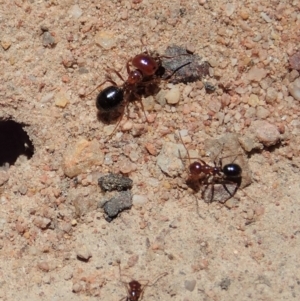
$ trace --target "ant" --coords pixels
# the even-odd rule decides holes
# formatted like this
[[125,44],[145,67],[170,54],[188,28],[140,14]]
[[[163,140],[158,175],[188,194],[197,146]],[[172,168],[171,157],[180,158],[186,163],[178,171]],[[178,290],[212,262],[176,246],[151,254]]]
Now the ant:
[[[191,188],[196,192],[200,191],[201,185],[212,185],[211,199],[210,199],[209,203],[213,202],[214,192],[214,186],[217,184],[221,184],[229,195],[230,196],[221,202],[224,203],[230,198],[233,197],[237,190],[240,186],[242,178],[242,168],[237,164],[232,162],[223,166],[221,157],[218,162],[214,161],[214,166],[209,165],[203,160],[197,158],[197,161],[191,163],[191,158],[179,132],[179,136],[181,141],[187,152],[189,162],[190,162],[188,170],[189,172],[189,176],[187,180],[187,185]],[[236,186],[233,192],[232,192],[227,188],[226,184],[232,184]],[[203,197],[205,190],[202,195]]]
[[[137,301],[142,299],[144,291],[147,286],[152,286],[160,279],[169,274],[166,272],[164,272],[156,278],[156,280],[151,284],[147,284],[150,282],[147,280],[146,284],[142,285],[139,281],[135,280],[132,280],[128,283],[121,281],[125,286],[127,291],[127,296],[122,298],[120,301],[122,300],[129,301]],[[121,272],[120,261],[118,261],[119,267],[119,271],[120,277],[121,279]]]
[[[146,51],[135,56],[127,61],[126,66],[128,76],[125,80],[118,71],[114,69],[107,69],[113,72],[124,82],[121,86],[118,86],[116,82],[111,78],[111,75],[107,75],[107,79],[99,85],[92,91],[85,96],[88,96],[107,82],[111,83],[112,85],[105,88],[99,93],[96,99],[96,107],[101,112],[107,113],[117,110],[122,104],[126,109],[130,101],[139,100],[146,119],[148,121],[140,95],[146,95],[145,88],[151,85],[157,88],[157,84],[161,79],[161,77],[164,72],[161,59],[164,56],[158,56],[160,55],[152,56],[146,49]],[[122,110],[121,116],[120,116],[116,126],[110,136],[114,134],[120,123],[123,117],[125,110]],[[187,63],[178,68],[165,78],[163,80],[167,80],[181,68],[191,63]]]

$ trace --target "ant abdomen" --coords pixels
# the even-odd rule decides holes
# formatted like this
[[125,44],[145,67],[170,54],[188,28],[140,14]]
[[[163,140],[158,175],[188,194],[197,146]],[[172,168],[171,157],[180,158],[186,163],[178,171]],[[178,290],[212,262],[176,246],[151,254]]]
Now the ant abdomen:
[[242,173],[242,169],[241,168],[238,164],[232,163],[223,166],[222,170],[224,174],[227,178],[240,178]]
[[109,86],[102,90],[98,95],[96,99],[96,106],[99,111],[104,111],[104,112],[113,110],[117,107],[123,102],[124,98],[124,93],[123,89],[116,86]]

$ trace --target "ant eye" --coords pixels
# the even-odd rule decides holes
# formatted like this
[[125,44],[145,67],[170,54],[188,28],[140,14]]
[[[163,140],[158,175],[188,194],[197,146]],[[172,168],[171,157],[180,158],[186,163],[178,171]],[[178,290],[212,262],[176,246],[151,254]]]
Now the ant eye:
[[196,174],[200,174],[202,167],[200,163],[198,162],[194,162],[190,165],[189,170],[190,168],[190,173],[196,175]]

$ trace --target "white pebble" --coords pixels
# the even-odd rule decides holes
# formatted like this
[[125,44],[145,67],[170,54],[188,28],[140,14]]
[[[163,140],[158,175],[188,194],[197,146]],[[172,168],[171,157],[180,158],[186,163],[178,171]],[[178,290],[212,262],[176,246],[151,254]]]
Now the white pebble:
[[179,102],[180,98],[180,91],[178,87],[176,86],[172,88],[170,89],[172,90],[170,90],[166,93],[165,98],[168,104],[177,104]]
[[82,11],[80,7],[76,4],[72,6],[69,10],[69,14],[73,17],[77,19],[82,15]]
[[143,195],[133,195],[132,199],[132,203],[133,205],[138,207],[142,206],[147,203],[148,199],[147,196]]
[[95,36],[95,40],[96,44],[105,49],[108,50],[113,48],[116,47],[117,41],[117,40],[113,33],[106,31],[100,31],[102,32],[98,32]]

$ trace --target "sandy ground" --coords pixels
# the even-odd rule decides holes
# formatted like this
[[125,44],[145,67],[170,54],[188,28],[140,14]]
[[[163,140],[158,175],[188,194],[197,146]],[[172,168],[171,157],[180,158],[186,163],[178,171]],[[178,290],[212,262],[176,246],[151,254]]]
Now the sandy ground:
[[[34,147],[33,157],[21,155],[9,165],[6,160],[0,170],[0,300],[119,300],[127,294],[124,283],[133,279],[153,285],[145,287],[143,300],[273,300],[300,300],[299,260],[300,256],[299,158],[300,140],[298,72],[289,64],[289,60],[299,49],[300,1],[216,1],[194,0],[86,1],[56,0],[4,1],[0,3],[0,54],[1,58],[0,99],[0,121],[12,120],[22,125]],[[131,103],[116,134],[106,142],[106,138],[115,125],[98,121],[95,103],[96,91],[87,97],[82,98],[104,80],[108,68],[119,70],[126,78],[126,62],[141,51],[142,46],[162,54],[169,45],[179,45],[200,56],[211,64],[210,77],[193,83],[173,85],[162,82],[160,92],[143,100],[149,122],[145,122],[144,113]],[[236,153],[248,186],[241,189],[225,204],[215,201],[208,205],[202,198],[201,192],[195,193],[185,185],[189,160],[179,158],[178,149],[188,158],[175,133],[180,130],[191,158],[199,157],[212,165],[216,155],[223,157],[223,145],[236,145]],[[98,205],[106,197],[97,184],[98,177],[109,172],[122,173],[133,179],[133,206],[109,223]],[[14,129],[0,137],[2,153],[11,153],[18,149],[28,150],[30,146]],[[204,83],[209,82],[217,88],[213,93],[206,93]],[[172,89],[174,104],[166,103],[165,94]],[[19,146],[7,142],[12,139],[19,141]],[[120,280],[118,260],[121,264],[122,275]],[[155,283],[156,277],[168,272]]]

